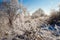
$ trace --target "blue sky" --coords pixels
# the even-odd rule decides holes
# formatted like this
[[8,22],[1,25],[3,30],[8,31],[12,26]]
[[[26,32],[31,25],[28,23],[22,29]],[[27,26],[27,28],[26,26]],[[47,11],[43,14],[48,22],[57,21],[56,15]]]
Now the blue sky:
[[28,11],[31,13],[32,13],[38,9],[40,8],[43,9],[46,13],[50,13],[48,12],[52,9],[58,9],[58,4],[60,4],[60,0],[23,0],[23,4],[26,8],[27,6]]
[[[32,13],[38,9],[41,8],[42,9],[47,13],[49,13],[50,9],[58,9],[58,4],[60,4],[60,0],[22,0],[23,2],[23,4],[27,9],[30,13]],[[1,3],[2,0],[0,0]]]

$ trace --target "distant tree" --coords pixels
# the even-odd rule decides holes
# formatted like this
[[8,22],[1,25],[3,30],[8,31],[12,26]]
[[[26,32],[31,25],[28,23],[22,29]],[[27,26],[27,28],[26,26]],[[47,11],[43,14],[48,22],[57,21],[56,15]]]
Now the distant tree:
[[50,24],[56,24],[58,20],[59,22],[60,18],[60,12],[59,11],[55,11],[55,9],[53,10],[51,10],[51,14],[49,20],[50,18],[49,23]]
[[32,17],[35,18],[44,16],[44,11],[40,8],[32,14]]

